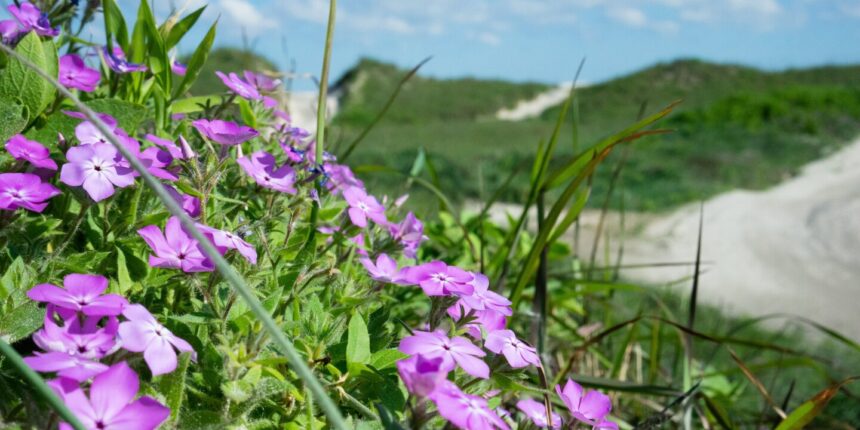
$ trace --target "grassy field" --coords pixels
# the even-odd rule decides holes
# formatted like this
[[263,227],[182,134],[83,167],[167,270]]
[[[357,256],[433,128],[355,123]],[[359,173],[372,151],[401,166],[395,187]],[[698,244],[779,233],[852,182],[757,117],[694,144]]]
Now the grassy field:
[[[660,127],[676,130],[674,134],[642,140],[629,155],[621,178],[626,207],[639,210],[663,210],[734,188],[761,189],[795,174],[800,166],[830,152],[860,131],[860,66],[765,72],[750,68],[685,60],[659,65],[601,84],[581,89],[578,94],[578,133],[580,149],[634,121],[641,110],[653,112],[673,101],[683,99],[682,105]],[[403,171],[409,170],[419,148],[424,148],[445,175],[438,178],[443,190],[455,199],[486,196],[497,188],[514,166],[528,162],[539,142],[548,138],[560,111],[552,107],[539,118],[516,122],[498,121],[493,113],[545,88],[538,84],[516,84],[468,79],[440,80],[415,77],[406,84],[386,117],[376,126],[354,155],[353,163],[394,166]],[[336,142],[349,143],[371,120],[407,71],[368,60],[362,62],[339,82],[344,94],[341,112],[335,120],[332,135]],[[559,152],[563,154],[575,151],[572,114],[564,128]],[[528,184],[524,174],[515,179],[503,197],[518,201]],[[371,178],[371,182],[395,193],[401,178],[382,173]],[[609,169],[603,168],[594,182],[594,193],[601,196],[607,188]],[[609,164],[617,163],[622,157],[616,152]]]

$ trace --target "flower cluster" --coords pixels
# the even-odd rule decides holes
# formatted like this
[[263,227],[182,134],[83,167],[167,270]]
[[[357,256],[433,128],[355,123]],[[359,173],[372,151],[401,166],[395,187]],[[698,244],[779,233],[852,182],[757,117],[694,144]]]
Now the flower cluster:
[[[458,368],[471,377],[485,379],[490,377],[491,369],[485,360],[489,353],[503,357],[510,369],[523,369],[531,366],[543,367],[536,349],[518,338],[513,330],[507,328],[508,319],[513,315],[510,300],[491,290],[489,280],[485,275],[437,261],[399,267],[398,262],[388,254],[379,251],[375,260],[366,255],[360,261],[373,281],[404,286],[417,286],[437,304],[448,303],[447,314],[451,319],[451,333],[437,326],[427,330],[416,330],[400,341],[399,351],[409,356],[397,363],[398,371],[409,392],[420,399],[427,399],[435,404],[439,414],[456,427],[469,430],[510,428],[503,417],[509,415],[500,409],[490,409],[488,399],[496,393],[487,393],[483,396],[467,393],[449,378]],[[423,224],[410,212],[398,224],[388,220],[385,206],[368,193],[345,166],[335,165],[326,170],[339,172],[339,180],[332,188],[333,194],[339,194],[347,205],[347,216],[351,224],[365,230],[370,237],[374,223],[393,242],[400,244],[403,255],[413,259],[423,238]],[[617,425],[607,419],[611,406],[610,398],[596,391],[585,392],[575,381],[569,380],[564,388],[557,387],[558,394],[575,420],[599,429],[617,429]],[[564,420],[554,411],[549,419],[544,403],[524,397],[517,402],[516,407],[538,427],[560,428]],[[355,240],[367,249],[365,240]],[[400,207],[401,200],[393,206]]]
[[[116,361],[120,350],[141,354],[153,377],[169,373],[177,369],[177,352],[188,352],[194,357],[194,351],[190,344],[176,336],[161,324],[141,305],[128,303],[124,297],[114,294],[104,294],[108,287],[108,279],[100,275],[70,274],[63,279],[63,287],[50,284],[38,284],[26,293],[31,300],[48,304],[43,328],[33,335],[33,340],[42,351],[23,360],[36,371],[57,375],[49,384],[87,428],[97,429],[116,428],[134,428],[149,430],[156,428],[169,416],[170,410],[151,397],[145,396],[135,399],[139,386],[138,376],[125,361]],[[60,428],[70,428],[66,423]]]

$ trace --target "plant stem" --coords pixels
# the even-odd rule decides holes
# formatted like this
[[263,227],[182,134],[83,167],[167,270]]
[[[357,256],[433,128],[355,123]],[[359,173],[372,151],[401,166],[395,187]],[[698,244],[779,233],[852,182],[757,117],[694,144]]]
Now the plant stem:
[[328,85],[329,68],[333,36],[336,14],[336,0],[330,0],[330,5],[328,21],[326,33],[326,38],[320,82],[317,113],[316,144],[316,155],[315,162],[321,165],[323,157],[326,116],[326,108]]
[[0,353],[10,361],[13,367],[17,369],[43,399],[47,401],[63,420],[70,424],[76,430],[87,430],[84,426],[64,403],[48,386],[40,376],[25,363],[20,355],[7,343],[0,338]]

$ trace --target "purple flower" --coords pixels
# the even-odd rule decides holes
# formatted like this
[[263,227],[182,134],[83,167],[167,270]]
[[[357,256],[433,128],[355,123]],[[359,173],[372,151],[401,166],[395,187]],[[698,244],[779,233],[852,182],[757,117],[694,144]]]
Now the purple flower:
[[497,354],[503,354],[509,364],[513,368],[522,368],[531,365],[541,367],[541,361],[535,349],[518,339],[512,330],[497,330],[489,333],[484,344],[485,348]]
[[331,163],[327,163],[323,165],[324,171],[328,174],[330,179],[326,186],[335,195],[351,187],[365,188],[363,182],[356,178],[354,174],[348,166]]
[[46,353],[37,353],[33,356],[25,357],[24,362],[35,371],[42,372],[56,372],[58,377],[68,378],[77,382],[83,382],[107,370],[108,366],[78,355],[73,355],[63,352],[48,352]]
[[261,73],[255,73],[247,70],[243,73],[247,83],[255,87],[260,91],[264,91],[268,92],[276,90],[281,83],[281,80],[272,78]]
[[[134,400],[139,388],[138,375],[124,362],[119,362],[95,377],[89,390],[89,399],[80,388],[60,394],[66,404],[87,429],[122,430],[153,430],[169,417],[171,411],[152,398],[147,396]],[[66,423],[60,423],[60,430],[72,430],[71,426]]]
[[70,148],[67,152],[66,157],[69,162],[62,166],[60,177],[61,182],[71,186],[82,186],[93,200],[98,202],[114,194],[114,187],[126,187],[134,184],[134,176],[131,169],[127,167],[115,148],[110,144],[100,143],[81,145]]
[[127,61],[124,53],[120,46],[113,46],[113,52],[109,51],[107,45],[102,48],[104,59],[108,67],[115,72],[124,74],[134,72],[142,72],[148,70],[145,65],[131,63]]
[[59,35],[59,27],[52,29],[48,16],[31,3],[25,2],[19,7],[11,4],[8,9],[15,19],[20,23],[23,28],[23,33],[28,32],[33,29],[38,35],[52,37]]
[[611,410],[611,401],[608,396],[595,390],[585,392],[581,386],[569,378],[563,390],[560,384],[556,386],[556,391],[571,413],[572,416],[578,420],[593,426],[604,421]]
[[26,139],[23,135],[17,134],[8,140],[5,146],[6,150],[17,160],[24,160],[39,168],[52,170],[56,171],[58,167],[55,161],[50,158],[50,151],[38,142]]
[[[516,406],[539,428],[546,428],[548,423],[546,408],[544,404],[528,397],[517,402]],[[561,417],[556,413],[552,411],[552,423],[551,427],[554,429],[560,429],[562,422]]]
[[171,62],[171,69],[174,74],[181,76],[185,76],[187,72],[187,65],[183,64],[178,61],[175,60]]
[[461,295],[459,300],[448,309],[448,314],[455,320],[459,320],[464,316],[469,315],[474,319],[466,325],[469,334],[476,338],[482,338],[481,329],[488,332],[504,329],[506,324],[506,317],[512,316],[511,302],[506,298],[488,289],[489,281],[483,274],[473,273],[473,279],[468,283],[474,287],[472,295]]
[[421,354],[428,358],[443,357],[442,367],[447,368],[456,363],[467,373],[473,376],[485,379],[489,377],[489,368],[485,362],[478,357],[486,356],[485,352],[463,337],[448,338],[443,331],[437,330],[433,332],[415,331],[414,335],[402,339],[399,346],[400,351],[408,355]]
[[156,255],[149,255],[149,264],[153,267],[181,269],[185,272],[206,272],[214,270],[213,264],[204,254],[199,243],[184,231],[178,217],[169,217],[163,233],[156,225],[150,225],[137,230]]
[[196,224],[212,241],[215,246],[219,248],[230,249],[235,249],[252,264],[257,264],[257,253],[254,247],[237,235],[233,233],[217,229],[201,224]]
[[100,80],[100,73],[96,70],[87,67],[81,57],[75,54],[67,54],[59,58],[59,69],[58,78],[60,83],[68,88],[75,88],[85,92],[94,92]]
[[15,19],[9,19],[0,21],[0,38],[2,38],[2,43],[9,45],[15,45],[19,36],[22,34],[20,25]]
[[440,415],[459,428],[469,430],[478,430],[509,429],[508,425],[494,412],[488,406],[487,400],[481,397],[464,393],[455,385],[448,380],[444,385],[432,393],[431,398],[436,405]]
[[240,144],[259,135],[257,131],[250,127],[240,125],[229,121],[200,119],[192,122],[192,125],[205,137],[217,143],[230,146]]
[[396,261],[383,252],[378,256],[375,264],[370,258],[362,258],[358,261],[365,267],[372,279],[382,282],[391,283],[400,283],[403,279],[402,271],[398,269]]
[[434,261],[411,267],[405,269],[405,280],[410,284],[419,285],[428,296],[444,296],[453,294],[464,295],[469,295],[474,292],[474,288],[470,283],[473,277],[470,273],[455,266],[449,266],[443,262],[439,261]]
[[246,157],[239,158],[237,162],[249,176],[253,178],[256,183],[262,187],[290,194],[296,194],[296,190],[294,186],[295,178],[295,172],[289,165],[285,165],[278,167],[274,156],[264,151],[258,151]]
[[389,223],[388,228],[389,232],[394,240],[400,243],[404,246],[404,255],[410,258],[415,258],[420,243],[425,239],[423,232],[423,223],[410,211],[399,224]]
[[190,216],[193,218],[199,217],[201,210],[200,200],[196,197],[179,193],[173,186],[166,185],[166,188],[176,202],[181,205],[183,210]]
[[438,357],[428,358],[421,354],[417,354],[397,362],[398,372],[409,392],[420,397],[425,397],[430,394],[445,381],[449,372],[453,370],[453,366],[445,367],[443,357]]
[[127,303],[126,299],[116,294],[103,295],[108,286],[108,279],[100,275],[70,274],[64,277],[63,281],[64,289],[52,284],[39,284],[28,291],[27,296],[34,301],[50,303],[61,308],[81,312],[85,315],[92,316],[115,316],[120,314]]
[[216,74],[228,88],[238,95],[249,100],[258,100],[262,98],[255,85],[244,81],[235,73],[230,72],[228,76],[219,71],[215,71]]
[[13,211],[19,208],[24,208],[34,212],[41,213],[47,206],[47,200],[57,195],[61,194],[60,190],[48,183],[42,182],[40,177],[34,174],[22,173],[2,173],[0,176],[0,210],[6,210]]
[[155,144],[163,149],[169,153],[172,158],[177,159],[184,159],[184,155],[180,147],[178,146],[172,141],[168,139],[161,138],[152,134],[145,135],[145,139]]
[[175,350],[182,352],[190,352],[194,359],[194,350],[188,342],[176,336],[156,320],[142,305],[135,304],[127,306],[122,313],[129,320],[120,324],[118,332],[124,349],[134,352],[143,352],[144,359],[154,376],[169,373],[175,370],[177,365],[177,354]]
[[182,152],[182,159],[193,159],[197,157],[197,153],[193,150],[188,142],[184,137],[185,136],[180,135],[178,139],[180,143],[180,148]]
[[[102,320],[101,316],[82,318],[74,312],[62,328],[55,323],[51,317],[54,309],[50,309],[47,313],[44,322],[44,327],[33,335],[33,342],[47,352],[59,352],[94,360],[99,359],[113,352],[117,348],[116,337],[118,322],[116,317],[109,317],[104,327],[99,327],[98,323]],[[58,315],[66,311],[57,311]]]
[[348,211],[349,216],[353,224],[359,227],[367,227],[367,217],[379,224],[383,225],[387,224],[387,220],[385,216],[385,208],[372,196],[367,194],[362,188],[354,187],[349,187],[344,192],[344,197],[350,207]]
[[150,147],[139,154],[138,157],[146,167],[148,172],[154,176],[169,181],[178,181],[178,168],[170,168],[173,158],[170,153],[159,148],[155,147]]

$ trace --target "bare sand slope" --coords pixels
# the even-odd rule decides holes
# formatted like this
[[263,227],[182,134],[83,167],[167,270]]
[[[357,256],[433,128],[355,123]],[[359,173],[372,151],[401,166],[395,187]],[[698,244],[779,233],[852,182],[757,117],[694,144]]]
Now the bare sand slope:
[[[290,113],[292,125],[301,127],[306,129],[312,133],[316,131],[317,106],[318,92],[295,92],[290,94],[287,105],[288,112]],[[327,115],[328,118],[332,118],[337,114],[339,100],[336,94],[329,94],[326,101]]]
[[[771,189],[759,192],[735,191],[720,195],[704,203],[703,259],[707,263],[700,279],[700,299],[735,314],[757,316],[774,313],[788,313],[806,317],[860,340],[860,139],[839,152],[805,167],[800,175]],[[627,214],[623,262],[625,266],[658,263],[691,262],[695,260],[700,205],[692,204],[667,214]],[[622,274],[625,279],[656,285],[666,285],[693,275],[692,265],[625,269]],[[578,255],[589,258],[599,215],[597,211],[585,211],[583,217]],[[610,238],[610,255],[615,258],[620,236],[618,213],[610,213],[604,227]],[[502,204],[494,207],[490,217],[506,225],[505,212],[517,217],[522,209],[516,205]],[[598,249],[598,265],[602,263],[603,249]],[[688,281],[677,284],[689,290]]]
[[569,96],[572,87],[572,83],[563,83],[540,94],[529,100],[521,100],[514,108],[508,109],[501,109],[496,114],[497,119],[509,121],[519,121],[540,116],[544,111],[561,103]]
[[[860,167],[860,139],[844,149],[822,160],[809,164],[800,175],[772,189],[760,192],[734,191],[713,198],[704,204],[703,259],[709,262],[706,273],[701,276],[701,299],[739,314],[758,315],[784,312],[805,316],[860,340]],[[630,264],[664,261],[691,261],[695,254],[700,206],[694,203],[671,214],[645,222],[640,232],[627,241],[624,262]],[[630,269],[622,273],[626,278],[656,284],[667,283],[693,273],[690,267]]]

